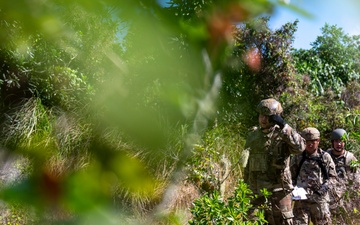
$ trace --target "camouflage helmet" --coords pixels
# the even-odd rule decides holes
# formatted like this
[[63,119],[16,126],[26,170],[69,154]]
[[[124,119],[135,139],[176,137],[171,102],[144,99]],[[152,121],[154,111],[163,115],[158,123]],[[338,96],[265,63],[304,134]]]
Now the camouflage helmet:
[[270,116],[270,115],[281,114],[283,111],[281,104],[281,103],[272,98],[268,98],[263,100],[258,104],[256,109],[259,114]]
[[306,140],[315,140],[320,138],[320,133],[318,129],[311,127],[307,127],[309,128],[305,128],[301,133],[301,136]]
[[348,139],[347,134],[347,132],[343,129],[339,128],[334,130],[333,130],[331,134],[331,140],[346,140]]

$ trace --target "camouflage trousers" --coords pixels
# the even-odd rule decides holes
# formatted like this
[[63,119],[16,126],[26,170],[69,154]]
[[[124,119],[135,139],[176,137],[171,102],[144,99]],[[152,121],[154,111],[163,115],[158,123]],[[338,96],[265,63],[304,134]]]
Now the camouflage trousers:
[[331,216],[329,208],[329,204],[326,202],[316,203],[318,202],[310,202],[306,200],[297,200],[296,202],[295,200],[293,211],[295,216],[294,219],[294,225],[306,225],[310,224],[310,220],[314,225],[331,225]]
[[[266,204],[268,206],[265,210],[265,218],[268,222],[268,224],[273,225],[293,225],[293,221],[292,202],[291,193],[288,191],[277,191],[279,192],[274,192],[270,197],[270,202]],[[253,201],[252,203],[254,208],[256,208],[260,206],[265,204],[265,199],[264,197],[260,197]]]

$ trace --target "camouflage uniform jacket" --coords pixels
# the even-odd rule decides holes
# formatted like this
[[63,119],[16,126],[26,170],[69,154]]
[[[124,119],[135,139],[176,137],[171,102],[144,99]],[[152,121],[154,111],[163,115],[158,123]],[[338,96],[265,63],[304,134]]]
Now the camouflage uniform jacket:
[[356,157],[351,152],[345,151],[344,154],[342,154],[338,156],[332,153],[333,151],[332,147],[331,149],[328,149],[327,151],[331,156],[335,164],[338,178],[339,178],[345,181],[348,181],[349,177],[351,179],[356,172],[357,174],[357,169],[350,166],[351,162],[353,161],[357,161]]
[[341,200],[344,194],[348,188],[353,189],[359,186],[359,173],[356,168],[350,166],[351,162],[357,160],[353,153],[346,151],[342,154],[338,156],[332,153],[334,149],[333,148],[326,150],[331,156],[334,162],[339,182],[332,186],[330,195],[330,199],[331,207],[336,210],[340,203],[342,204]]
[[305,147],[305,140],[294,130],[290,126],[286,124],[284,128],[280,129],[277,125],[271,128],[269,133],[263,133],[260,128],[255,127],[253,131],[249,133],[248,138],[247,138],[244,151],[249,153],[248,161],[245,164],[245,172],[244,176],[245,180],[250,186],[250,188],[254,193],[259,194],[261,189],[265,188],[272,192],[283,190],[289,190],[293,189],[290,170],[290,154],[298,154],[304,151]]
[[[327,192],[321,196],[315,192],[319,191],[325,184],[331,186],[337,182],[337,176],[334,163],[330,155],[326,152],[320,149],[317,150],[317,151],[310,155],[306,152],[302,154],[294,156],[291,160],[291,172],[294,184],[305,189],[308,194],[307,196],[309,201],[318,202],[329,201],[329,193]],[[305,158],[301,165],[300,165],[304,156]],[[321,168],[323,166],[324,170]]]

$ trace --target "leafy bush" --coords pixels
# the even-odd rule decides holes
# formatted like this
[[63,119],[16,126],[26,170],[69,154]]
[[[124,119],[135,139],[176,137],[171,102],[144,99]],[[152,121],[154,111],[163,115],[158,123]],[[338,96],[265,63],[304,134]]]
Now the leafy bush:
[[267,222],[264,217],[263,205],[258,208],[260,209],[255,211],[255,218],[250,218],[252,217],[249,212],[252,207],[251,201],[256,197],[248,187],[248,185],[241,179],[234,191],[233,196],[229,197],[227,201],[223,201],[217,191],[216,191],[211,194],[206,194],[200,198],[195,201],[191,210],[193,217],[189,222],[190,225],[203,224],[228,224],[239,225],[266,224]]

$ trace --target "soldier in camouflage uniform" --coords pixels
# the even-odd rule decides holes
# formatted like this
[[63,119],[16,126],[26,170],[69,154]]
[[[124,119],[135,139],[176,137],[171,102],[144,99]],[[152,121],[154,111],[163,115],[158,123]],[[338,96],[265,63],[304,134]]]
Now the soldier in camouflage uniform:
[[320,132],[315,128],[310,127],[303,130],[301,134],[306,139],[306,146],[305,150],[302,154],[294,156],[291,160],[291,172],[293,180],[293,184],[299,187],[304,188],[307,193],[305,200],[295,200],[293,211],[294,211],[294,224],[299,225],[306,225],[310,224],[310,221],[315,225],[331,224],[331,221],[329,207],[329,186],[336,182],[337,177],[335,169],[335,165],[329,153],[322,150],[318,147],[320,140]]
[[[245,181],[249,184],[251,190],[257,195],[262,196],[260,190],[264,188],[271,192],[270,200],[271,210],[265,211],[265,218],[270,224],[277,225],[288,225],[293,224],[292,219],[293,218],[291,192],[293,188],[291,178],[290,167],[290,154],[298,154],[304,151],[305,147],[305,142],[301,135],[286,123],[280,115],[283,110],[281,104],[273,98],[262,100],[257,107],[259,126],[254,128],[249,134],[245,146],[244,153],[248,155],[248,159],[245,164],[244,177]],[[260,197],[253,204],[254,208],[264,203],[265,197]]]
[[331,138],[332,148],[328,149],[327,151],[331,156],[335,164],[338,178],[339,182],[334,186],[330,195],[330,209],[332,214],[337,216],[337,219],[339,219],[340,213],[344,211],[344,207],[343,196],[346,190],[351,190],[359,185],[358,178],[359,180],[359,174],[356,167],[352,167],[350,166],[353,161],[357,161],[356,157],[350,152],[345,150],[346,142],[348,139],[347,132],[343,129],[339,128],[334,130],[331,134]]

